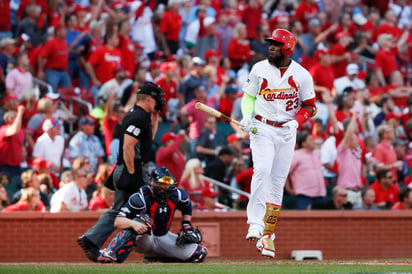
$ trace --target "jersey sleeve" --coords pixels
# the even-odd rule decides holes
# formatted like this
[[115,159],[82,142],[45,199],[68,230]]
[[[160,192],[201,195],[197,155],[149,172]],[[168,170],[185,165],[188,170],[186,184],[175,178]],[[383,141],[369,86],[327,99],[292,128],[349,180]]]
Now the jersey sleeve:
[[177,208],[181,211],[182,215],[192,215],[192,206],[191,201],[186,191],[182,189],[178,188],[179,198],[178,205],[177,203]]
[[139,117],[130,117],[132,118],[128,119],[126,123],[127,123],[125,128],[124,133],[125,134],[129,135],[137,139],[141,136],[142,132],[144,129],[144,125],[142,119],[139,119]]
[[301,95],[301,100],[304,101],[308,100],[309,99],[315,98],[314,84],[313,79],[309,72],[305,71],[305,72],[304,76],[302,80]]
[[243,87],[243,91],[248,94],[255,97],[259,91],[259,79],[256,73],[256,66],[255,64],[249,74],[248,78]]

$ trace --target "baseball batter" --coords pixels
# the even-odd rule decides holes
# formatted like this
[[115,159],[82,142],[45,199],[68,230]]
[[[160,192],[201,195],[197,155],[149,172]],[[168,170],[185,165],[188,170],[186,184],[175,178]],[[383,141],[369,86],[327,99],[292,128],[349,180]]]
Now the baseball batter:
[[[254,65],[243,88],[244,93],[241,104],[243,119],[241,128],[249,133],[254,169],[251,185],[251,196],[247,208],[247,213],[249,229],[245,239],[249,240],[257,240],[256,246],[263,256],[275,257],[274,234],[281,207],[285,181],[290,168],[296,140],[296,132],[300,125],[316,114],[315,95],[312,78],[308,71],[290,58],[295,48],[296,39],[293,33],[283,29],[276,29],[266,40],[269,44],[269,55],[268,60],[260,61]],[[253,127],[257,129],[256,135],[251,132]]]

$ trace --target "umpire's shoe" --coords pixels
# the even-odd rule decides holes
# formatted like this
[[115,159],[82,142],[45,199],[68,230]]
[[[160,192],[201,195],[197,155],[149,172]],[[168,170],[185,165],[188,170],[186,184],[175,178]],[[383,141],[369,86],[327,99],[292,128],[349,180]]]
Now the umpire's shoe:
[[83,250],[85,254],[88,259],[94,262],[97,262],[97,260],[100,254],[99,248],[92,242],[84,235],[76,239],[78,244]]
[[273,258],[275,257],[275,251],[274,238],[274,234],[270,235],[271,234],[264,234],[258,241],[256,245],[257,249],[261,252],[262,256]]

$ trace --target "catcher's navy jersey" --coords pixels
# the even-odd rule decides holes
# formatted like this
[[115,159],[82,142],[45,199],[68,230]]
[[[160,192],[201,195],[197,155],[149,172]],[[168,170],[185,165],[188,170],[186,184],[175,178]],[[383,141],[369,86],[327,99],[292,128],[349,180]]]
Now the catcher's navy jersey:
[[126,217],[132,220],[137,214],[146,213],[153,219],[153,224],[152,231],[154,235],[159,236],[166,234],[169,229],[176,209],[180,210],[183,215],[192,215],[192,205],[187,193],[183,189],[177,188],[174,189],[166,201],[160,201],[156,200],[151,187],[147,185],[141,187],[139,191],[131,196],[128,201],[120,210],[117,216],[120,217]]

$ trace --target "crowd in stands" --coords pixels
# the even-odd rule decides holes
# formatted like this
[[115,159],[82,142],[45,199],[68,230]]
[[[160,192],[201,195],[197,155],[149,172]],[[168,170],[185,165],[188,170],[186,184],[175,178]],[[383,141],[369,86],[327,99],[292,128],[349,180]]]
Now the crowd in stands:
[[303,209],[412,209],[412,1],[406,0],[166,0],[11,0],[1,1],[0,18],[0,199],[2,212],[25,210],[58,212],[108,209],[112,202],[114,193],[103,185],[119,155],[120,125],[125,114],[134,105],[136,92],[145,81],[152,81],[164,89],[166,101],[161,124],[167,131],[159,131],[148,168],[165,165],[188,193],[196,210],[219,210],[246,209],[247,197],[213,185],[206,177],[225,183],[229,187],[249,192],[253,166],[248,145],[249,136],[235,125],[209,116],[195,109],[195,102],[202,102],[237,120],[242,118],[240,107],[243,85],[253,64],[267,58],[268,48],[265,40],[276,27],[288,29],[296,35],[297,43],[292,59],[307,68],[314,80],[318,111],[317,116],[307,122],[299,129],[295,154],[285,188],[285,200],[292,201],[288,208]]

